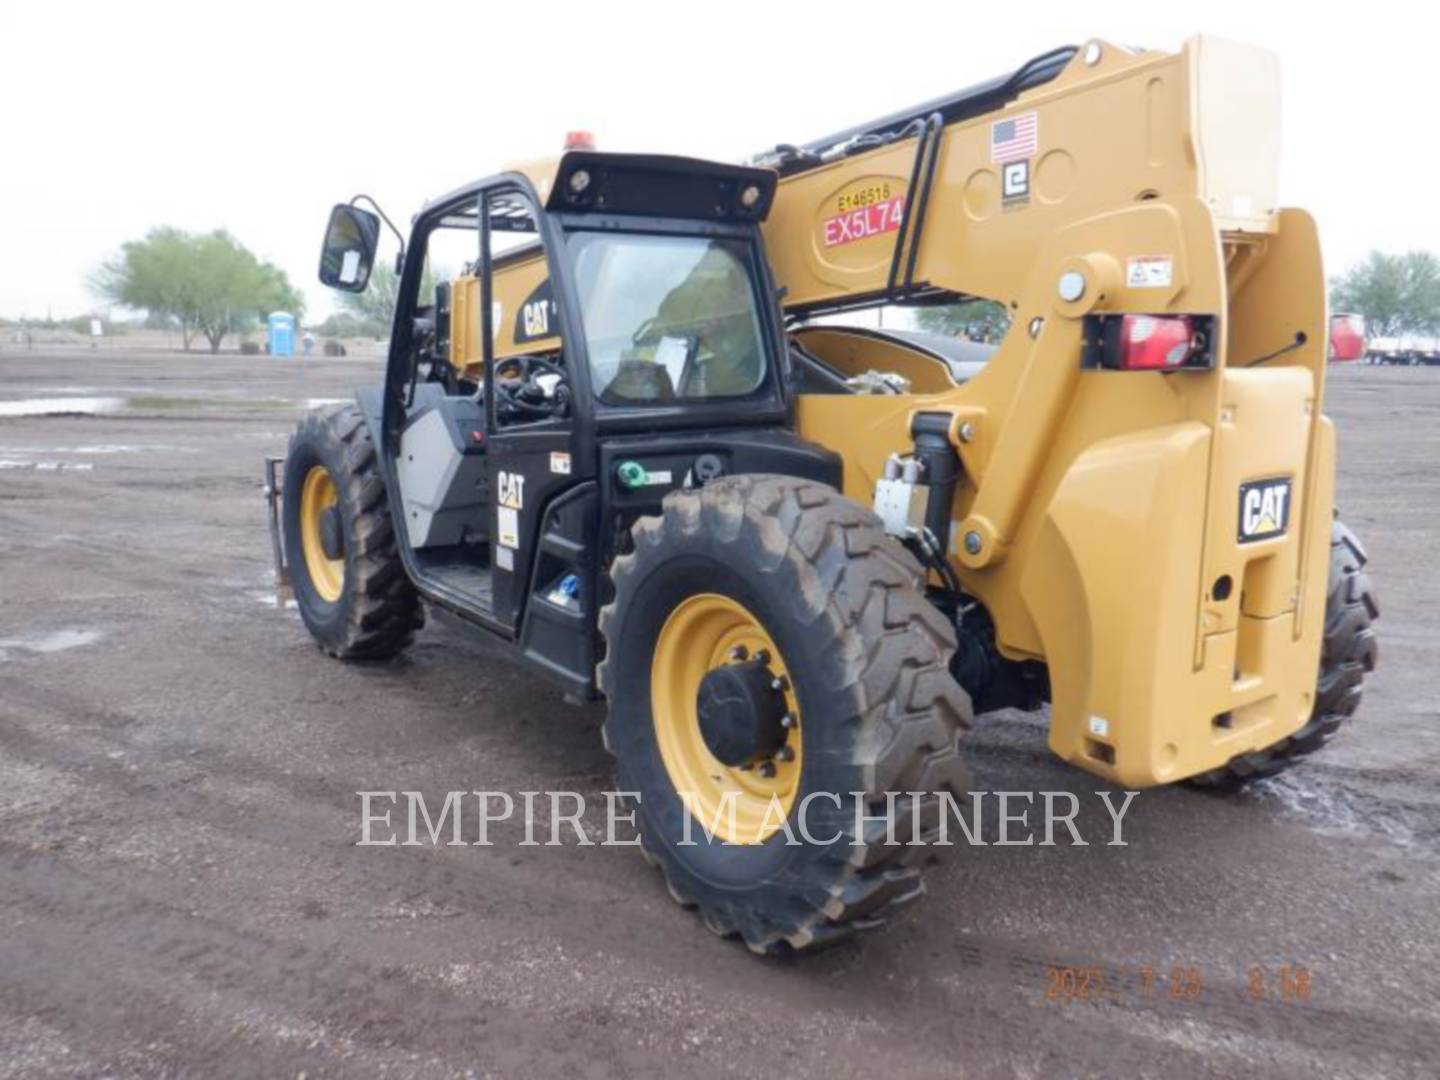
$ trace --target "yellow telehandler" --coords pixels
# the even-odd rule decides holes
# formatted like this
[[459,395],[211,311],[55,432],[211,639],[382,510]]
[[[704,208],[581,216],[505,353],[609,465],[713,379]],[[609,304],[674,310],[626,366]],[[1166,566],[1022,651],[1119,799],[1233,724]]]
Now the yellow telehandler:
[[[518,662],[578,698],[607,700],[606,741],[635,805],[643,847],[676,898],[759,953],[821,945],[874,925],[921,892],[919,857],[967,787],[959,740],[977,710],[1049,707],[1049,744],[1059,757],[1126,788],[1181,781],[1227,786],[1270,775],[1324,744],[1354,711],[1375,656],[1376,605],[1359,542],[1334,516],[1335,433],[1322,411],[1327,345],[1326,291],[1314,221],[1277,203],[1278,68],[1267,52],[1200,37],[1173,54],[1093,42],[1044,54],[1003,78],[804,145],[781,145],[745,166],[580,148],[467,185],[423,207],[401,247],[399,292],[384,383],[303,419],[284,460],[267,462],[277,568],[320,646],[340,659],[389,658],[411,642],[427,604],[447,609],[511,646]],[[1009,326],[997,347],[913,330],[845,325],[836,313],[989,299]],[[321,282],[344,291],[367,287],[383,223],[356,200],[334,208],[322,250]],[[421,295],[428,252],[458,235],[468,256],[461,272]]]

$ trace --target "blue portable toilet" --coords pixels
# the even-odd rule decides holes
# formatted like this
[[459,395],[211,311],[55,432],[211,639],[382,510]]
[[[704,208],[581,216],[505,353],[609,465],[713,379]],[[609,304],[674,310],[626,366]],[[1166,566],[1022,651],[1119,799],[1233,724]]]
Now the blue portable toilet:
[[268,339],[270,355],[280,357],[294,357],[294,340],[295,320],[293,315],[283,312],[273,312],[268,317]]

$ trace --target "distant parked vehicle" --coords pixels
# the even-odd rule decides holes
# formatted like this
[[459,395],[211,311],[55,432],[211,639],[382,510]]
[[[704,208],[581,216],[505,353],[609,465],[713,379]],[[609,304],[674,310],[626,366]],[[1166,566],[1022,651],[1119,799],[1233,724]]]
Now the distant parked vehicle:
[[1382,337],[1373,339],[1366,344],[1365,361],[1372,364],[1395,364],[1411,366],[1423,365],[1440,365],[1440,337],[1429,337],[1414,335],[1403,335],[1395,337]]

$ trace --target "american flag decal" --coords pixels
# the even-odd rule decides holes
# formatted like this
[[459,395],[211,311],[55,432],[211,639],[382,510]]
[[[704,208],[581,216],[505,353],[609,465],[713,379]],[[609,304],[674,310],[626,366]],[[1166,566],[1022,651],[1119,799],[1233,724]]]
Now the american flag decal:
[[1038,145],[1038,118],[1036,112],[1031,112],[995,122],[992,126],[991,139],[991,161],[998,163],[1029,157],[1035,153]]

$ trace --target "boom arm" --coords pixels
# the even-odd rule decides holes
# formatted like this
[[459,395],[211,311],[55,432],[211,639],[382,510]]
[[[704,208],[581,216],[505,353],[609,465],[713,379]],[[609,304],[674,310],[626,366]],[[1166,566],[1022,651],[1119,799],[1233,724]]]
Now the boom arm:
[[[1333,464],[1333,432],[1320,414],[1325,358],[1325,293],[1315,228],[1306,214],[1277,206],[1278,77],[1275,59],[1263,50],[1196,38],[1179,53],[1138,52],[1094,41],[1068,57],[1054,76],[984,100],[990,111],[937,110],[885,137],[866,125],[860,141],[788,155],[764,234],[791,316],[892,301],[984,296],[1006,305],[1013,327],[983,373],[937,393],[890,396],[802,395],[796,412],[802,433],[845,452],[845,492],[868,504],[889,454],[910,446],[918,414],[945,416],[965,473],[953,505],[949,555],[966,591],[985,602],[1006,656],[1047,660],[1053,688],[1051,745],[1062,756],[1131,784],[1190,775],[1294,732],[1308,717],[1323,609]],[[1082,348],[1098,317],[1125,314],[1202,316],[1212,328],[1211,368],[1178,373],[1081,372]],[[1287,536],[1264,545],[1237,544],[1236,491],[1255,474],[1292,477],[1298,514]]]
[[1275,232],[1279,118],[1278,69],[1271,53],[1214,39],[1196,38],[1181,53],[1133,52],[1100,42],[1043,55],[1010,76],[771,157],[783,175],[765,230],[772,261],[786,288],[786,309],[798,313],[938,291],[1010,301],[1017,298],[1044,242],[1066,225],[1140,201],[1194,197],[1209,207],[1218,229],[1236,239]]

